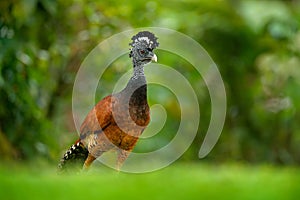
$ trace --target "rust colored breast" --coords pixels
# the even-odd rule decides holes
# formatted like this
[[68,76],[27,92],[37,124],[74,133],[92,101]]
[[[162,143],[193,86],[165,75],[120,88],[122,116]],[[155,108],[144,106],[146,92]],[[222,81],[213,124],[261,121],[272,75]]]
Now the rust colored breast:
[[139,137],[150,121],[150,110],[147,102],[146,91],[142,90],[133,93],[133,95],[129,97],[125,93],[107,96],[97,104],[90,112],[82,124],[80,136],[83,142],[87,147],[90,153],[96,157],[104,152],[114,148],[119,148],[130,151],[133,149]]

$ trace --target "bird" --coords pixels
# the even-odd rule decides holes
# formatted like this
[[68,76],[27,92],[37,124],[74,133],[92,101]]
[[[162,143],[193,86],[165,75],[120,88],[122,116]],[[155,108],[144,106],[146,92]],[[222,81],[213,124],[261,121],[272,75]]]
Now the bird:
[[147,99],[147,83],[144,71],[144,66],[152,62],[157,62],[157,55],[153,52],[159,45],[157,38],[152,32],[146,31],[141,31],[131,38],[129,58],[132,58],[133,73],[123,90],[105,97],[96,104],[87,115],[80,127],[79,138],[64,154],[58,165],[58,173],[69,172],[74,167],[81,169],[88,169],[95,159],[99,158],[104,153],[112,150],[117,151],[116,169],[119,171],[123,164],[130,154],[135,146],[140,136],[150,122],[150,110]]

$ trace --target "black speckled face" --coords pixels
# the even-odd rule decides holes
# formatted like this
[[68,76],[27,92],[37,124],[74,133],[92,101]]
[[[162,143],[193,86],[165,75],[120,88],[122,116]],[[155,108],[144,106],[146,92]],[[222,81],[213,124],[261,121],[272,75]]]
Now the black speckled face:
[[132,37],[132,40],[133,42],[129,44],[133,47],[132,48],[129,56],[133,58],[133,61],[135,65],[143,65],[148,63],[152,61],[157,61],[157,58],[153,51],[159,44],[157,41],[157,38],[151,33],[147,31],[142,31],[144,32],[140,32],[136,35]]

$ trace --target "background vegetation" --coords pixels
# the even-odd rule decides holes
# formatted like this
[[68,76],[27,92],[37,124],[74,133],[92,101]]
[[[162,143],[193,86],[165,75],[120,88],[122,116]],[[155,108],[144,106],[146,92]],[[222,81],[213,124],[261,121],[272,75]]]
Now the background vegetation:
[[[77,135],[72,118],[71,101],[72,87],[76,73],[81,63],[90,50],[107,37],[128,29],[151,26],[170,28],[186,34],[200,43],[208,52],[217,64],[225,83],[228,101],[228,110],[224,130],[218,143],[206,160],[216,162],[242,161],[252,163],[268,163],[286,165],[298,165],[300,161],[300,116],[298,111],[300,106],[300,32],[299,28],[300,16],[300,2],[295,0],[285,1],[211,1],[207,0],[169,1],[135,1],[131,3],[120,1],[59,0],[55,1],[43,0],[9,0],[0,2],[0,161],[17,160],[23,161],[41,158],[56,163],[64,149],[76,139]],[[200,91],[198,95],[201,112],[201,125],[196,139],[193,144],[180,160],[184,161],[199,161],[197,155],[210,119],[210,100],[207,91]],[[186,62],[176,60],[171,56],[163,58],[161,62],[182,72],[191,82],[195,89],[202,78]],[[120,76],[130,68],[119,69],[114,65],[105,73],[103,85],[98,91],[99,97],[104,97]],[[174,125],[180,122],[178,112],[171,111],[176,98],[169,98],[167,108],[170,125],[165,127],[159,139],[163,140],[169,137],[168,132],[174,132]],[[153,96],[150,102],[155,103],[159,101]]]
[[153,200],[176,199],[251,199],[263,200],[270,199],[275,200],[290,199],[297,200],[300,194],[299,187],[299,170],[291,169],[277,169],[264,166],[254,167],[248,167],[236,165],[229,165],[215,166],[199,164],[177,164],[154,173],[142,174],[129,174],[123,173],[117,174],[113,171],[106,168],[99,170],[93,168],[95,171],[83,174],[64,176],[53,176],[53,172],[48,170],[44,170],[38,174],[36,166],[30,166],[30,170],[18,167],[0,168],[1,187],[0,190],[1,196],[7,199],[67,199],[148,199]]

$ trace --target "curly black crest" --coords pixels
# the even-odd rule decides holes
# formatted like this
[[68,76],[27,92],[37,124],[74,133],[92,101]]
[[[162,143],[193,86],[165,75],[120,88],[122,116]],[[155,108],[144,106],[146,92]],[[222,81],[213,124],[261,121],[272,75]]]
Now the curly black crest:
[[133,48],[137,46],[147,46],[147,48],[154,49],[159,46],[159,43],[157,41],[158,38],[152,33],[148,31],[143,31],[136,34],[136,35],[131,38],[132,39],[132,43],[129,44],[133,47]]

